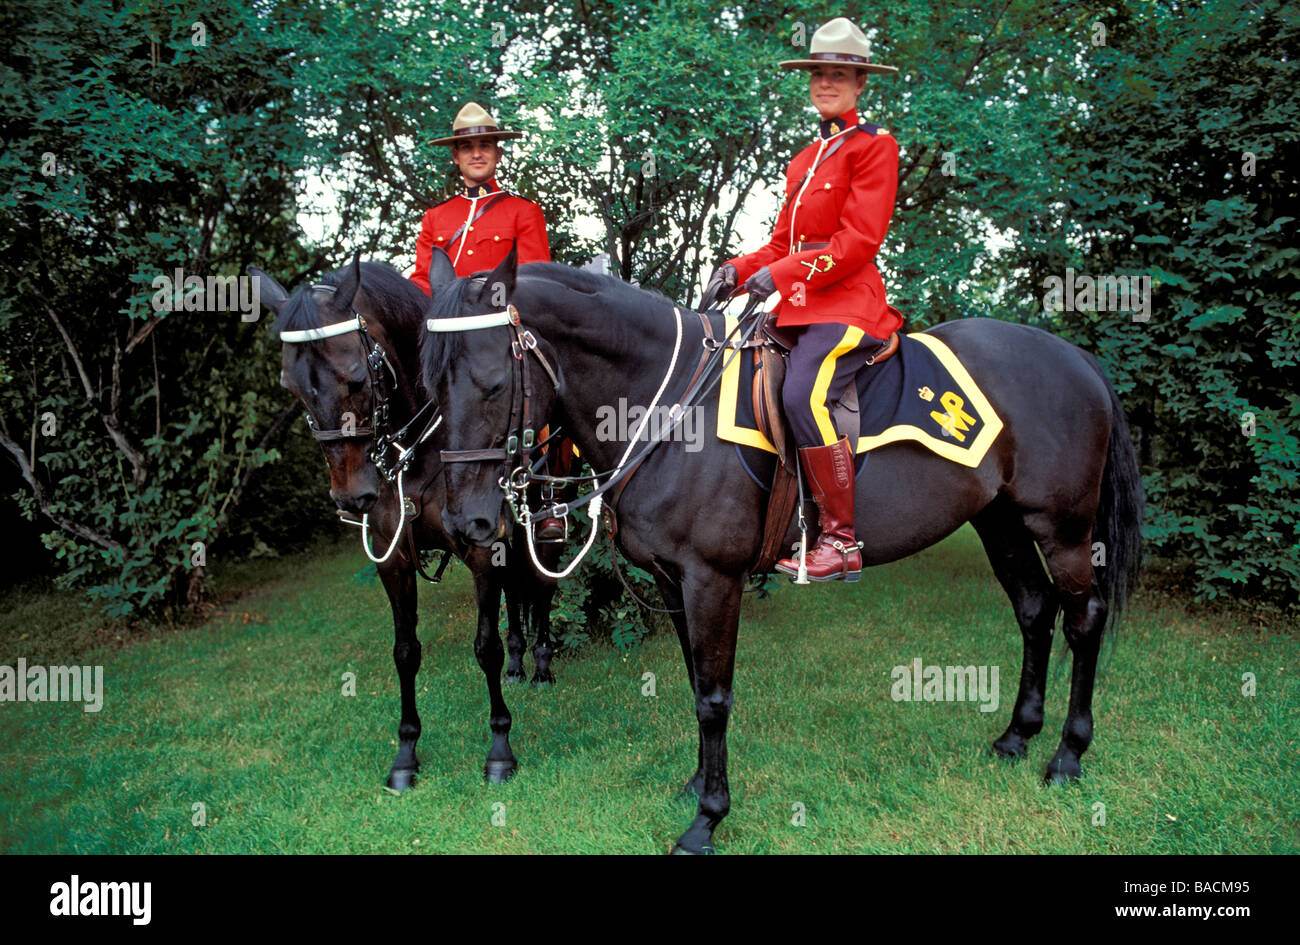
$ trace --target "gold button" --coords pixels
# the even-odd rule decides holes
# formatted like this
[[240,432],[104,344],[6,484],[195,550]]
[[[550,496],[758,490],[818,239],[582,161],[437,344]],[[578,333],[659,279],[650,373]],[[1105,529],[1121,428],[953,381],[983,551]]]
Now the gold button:
[[828,181],[824,186],[824,189],[828,190],[831,189],[831,185]]
[[439,236],[437,239],[439,242],[443,241],[444,237]]
[[807,239],[806,235],[802,234],[801,234],[799,238],[801,242],[806,240]]
[[473,251],[474,252],[471,248],[471,250],[467,250],[467,255],[473,255]]
[[500,240],[500,236],[498,235],[494,235],[493,239],[494,241],[498,241]]
[[469,231],[473,232],[475,228],[472,224],[470,227],[469,225]]
[[796,202],[796,208],[800,206],[801,206],[801,200],[797,201]]

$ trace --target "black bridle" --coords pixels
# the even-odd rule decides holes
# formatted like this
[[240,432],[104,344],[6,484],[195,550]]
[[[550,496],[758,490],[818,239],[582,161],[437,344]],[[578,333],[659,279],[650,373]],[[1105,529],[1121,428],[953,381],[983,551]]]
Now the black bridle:
[[[677,406],[676,419],[614,470],[583,477],[553,477],[534,473],[528,458],[536,440],[531,415],[532,393],[527,354],[531,352],[546,371],[558,393],[559,385],[556,373],[542,353],[532,332],[520,327],[519,311],[510,303],[503,312],[427,319],[427,329],[433,332],[460,332],[502,326],[510,328],[512,334],[511,351],[513,357],[511,411],[505,446],[463,450],[443,450],[440,455],[444,463],[469,462],[499,462],[503,469],[498,481],[518,521],[520,517],[515,494],[522,494],[532,480],[557,488],[579,479],[597,482],[596,489],[571,503],[553,503],[545,514],[563,517],[594,500],[626,479],[654,449],[662,443],[681,420],[685,410],[712,391],[721,378],[723,372],[712,373],[729,350],[732,359],[751,341],[760,321],[750,318],[763,299],[752,296],[736,325],[723,341],[719,342],[706,333],[702,359]],[[739,334],[741,340],[736,344],[731,340]]]
[[[423,440],[438,420],[439,411],[431,397],[404,426],[395,432],[390,430],[389,405],[392,394],[384,372],[397,384],[397,374],[385,349],[370,336],[364,316],[352,308],[350,319],[320,328],[281,332],[281,341],[285,343],[299,343],[318,340],[354,332],[359,334],[371,395],[371,413],[369,425],[323,429],[318,426],[310,411],[306,411],[307,422],[314,438],[321,443],[353,439],[375,439],[366,456],[387,482],[391,483],[410,463],[416,450],[402,448],[400,441],[426,412],[432,411],[417,443]],[[336,286],[317,284],[312,289],[330,292],[336,292]],[[397,461],[390,462],[388,456],[395,447],[398,452]]]
[[558,376],[541,351],[532,332],[520,327],[518,310],[511,304],[504,311],[483,315],[452,318],[428,319],[428,331],[440,332],[473,330],[479,328],[503,326],[511,330],[511,400],[510,415],[503,445],[468,450],[443,450],[440,454],[443,463],[478,462],[496,462],[502,465],[502,474],[498,481],[503,485],[523,476],[517,487],[525,486],[530,470],[528,457],[540,446],[534,424],[534,394],[529,354],[533,355],[545,371],[555,390],[559,390]]

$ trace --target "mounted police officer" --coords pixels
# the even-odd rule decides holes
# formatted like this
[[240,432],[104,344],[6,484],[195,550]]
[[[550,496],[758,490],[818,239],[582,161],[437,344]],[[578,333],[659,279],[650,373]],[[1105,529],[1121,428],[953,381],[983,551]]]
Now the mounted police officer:
[[424,216],[416,250],[415,272],[409,277],[428,294],[430,290],[427,275],[434,245],[444,250],[451,259],[457,276],[464,277],[478,271],[490,270],[506,256],[513,242],[517,244],[519,264],[551,261],[545,223],[540,206],[503,190],[494,178],[503,153],[499,141],[523,137],[520,132],[499,128],[494,118],[476,103],[467,103],[454,119],[452,134],[430,142],[435,145],[450,144],[451,157],[463,180],[463,191],[430,208]]
[[[427,294],[431,293],[427,276],[434,246],[448,253],[458,278],[494,268],[515,244],[520,264],[551,261],[544,217],[540,207],[501,188],[494,177],[503,152],[499,141],[522,138],[521,132],[499,128],[494,118],[475,102],[469,102],[456,114],[451,135],[433,140],[432,145],[447,144],[463,182],[463,191],[426,211],[417,243],[415,272],[409,277]],[[539,541],[560,541],[565,535],[563,523],[556,517],[542,518],[536,532]],[[554,453],[557,474],[567,475],[571,461],[571,448],[566,440],[547,452]]]
[[[861,568],[860,546],[854,530],[854,430],[836,431],[828,405],[839,398],[868,360],[903,323],[900,314],[887,303],[882,280],[874,262],[894,210],[898,168],[898,143],[885,129],[860,121],[855,108],[869,73],[894,74],[897,68],[870,62],[870,43],[856,24],[838,17],[814,32],[808,58],[780,62],[781,68],[808,71],[811,101],[821,118],[816,140],[795,157],[786,170],[786,199],[770,242],[760,250],[725,262],[713,275],[710,287],[765,296],[779,291],[782,299],[775,309],[778,327],[796,336],[782,398],[799,451],[800,462],[819,511],[822,532],[806,557],[809,579],[857,581]],[[798,559],[783,559],[775,567],[786,574],[797,575]]]

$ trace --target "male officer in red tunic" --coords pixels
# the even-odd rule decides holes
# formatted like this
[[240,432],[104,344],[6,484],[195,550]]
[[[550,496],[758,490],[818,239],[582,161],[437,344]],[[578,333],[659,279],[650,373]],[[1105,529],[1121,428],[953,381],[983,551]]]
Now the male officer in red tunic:
[[[781,62],[783,68],[809,71],[811,100],[821,117],[818,139],[794,158],[786,171],[786,197],[771,242],[756,252],[730,260],[715,272],[709,288],[763,295],[780,292],[776,325],[797,332],[782,398],[798,446],[801,464],[819,511],[822,533],[806,558],[809,579],[857,581],[861,567],[860,544],[855,537],[853,451],[857,430],[836,431],[828,404],[839,398],[862,366],[903,323],[899,313],[887,304],[883,282],[874,262],[894,210],[898,167],[898,144],[880,127],[859,121],[855,107],[869,73],[894,73],[897,68],[871,62],[869,40],[849,19],[836,18],[813,33],[808,59]],[[785,559],[775,566],[784,573],[797,574],[798,559]]]
[[[426,211],[417,243],[415,272],[409,278],[429,295],[428,271],[434,245],[448,253],[458,278],[494,268],[507,255],[512,244],[516,245],[519,264],[551,261],[544,217],[538,205],[502,190],[494,178],[503,153],[499,140],[522,138],[522,133],[499,128],[493,117],[473,101],[464,106],[454,119],[452,135],[433,140],[432,145],[447,144],[464,183],[463,191]],[[564,539],[564,524],[556,517],[541,518],[536,531],[537,539],[548,543]],[[566,440],[547,452],[554,455],[555,474],[567,476],[571,462],[571,447]]]
[[506,256],[513,241],[517,246],[519,264],[551,261],[543,213],[538,205],[502,190],[494,176],[503,154],[499,140],[522,138],[522,133],[499,128],[493,117],[473,101],[462,108],[454,120],[452,134],[430,143],[450,145],[452,162],[457,166],[464,184],[463,191],[426,211],[416,249],[416,266],[410,279],[429,294],[427,275],[434,245],[443,249],[451,259],[457,276],[464,277],[478,271],[490,270]]

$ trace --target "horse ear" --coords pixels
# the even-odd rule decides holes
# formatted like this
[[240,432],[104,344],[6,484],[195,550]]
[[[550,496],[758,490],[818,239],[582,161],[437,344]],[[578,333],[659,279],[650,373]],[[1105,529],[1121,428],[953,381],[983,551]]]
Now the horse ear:
[[259,303],[265,306],[278,316],[282,306],[289,299],[289,294],[273,277],[256,267],[249,264],[246,270],[248,274],[255,282]]
[[449,257],[443,249],[435,246],[432,250],[432,254],[427,274],[431,295],[435,295],[441,287],[457,279],[453,266]]
[[352,272],[355,288],[350,305],[355,312],[356,306],[356,296],[360,292],[361,284],[361,252],[359,249],[355,251],[352,263]]
[[505,305],[514,291],[517,273],[517,243],[512,241],[511,249],[504,259],[489,273],[478,295],[478,301],[487,301],[493,305]]

